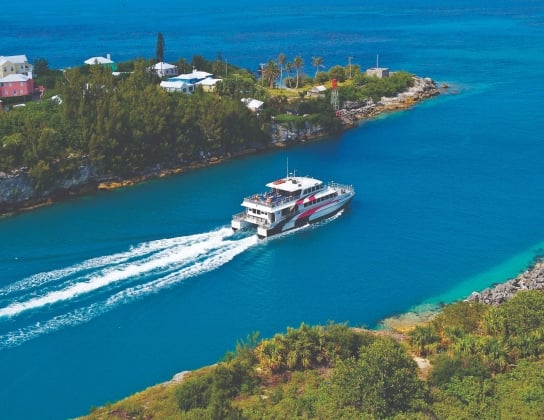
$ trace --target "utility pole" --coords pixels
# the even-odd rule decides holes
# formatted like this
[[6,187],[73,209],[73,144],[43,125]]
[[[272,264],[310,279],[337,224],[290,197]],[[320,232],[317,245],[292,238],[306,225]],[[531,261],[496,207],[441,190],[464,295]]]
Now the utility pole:
[[353,57],[349,56],[348,58],[349,66],[349,79],[353,78],[352,77],[352,66],[351,61]]

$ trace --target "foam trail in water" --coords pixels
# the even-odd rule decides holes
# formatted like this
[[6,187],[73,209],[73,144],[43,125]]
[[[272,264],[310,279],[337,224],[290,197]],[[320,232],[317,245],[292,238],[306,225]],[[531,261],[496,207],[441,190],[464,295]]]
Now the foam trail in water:
[[202,254],[190,263],[164,276],[117,292],[105,299],[54,317],[46,321],[36,322],[0,336],[0,349],[14,347],[34,338],[66,327],[78,325],[88,321],[122,304],[128,303],[173,286],[184,280],[216,269],[228,262],[238,255],[259,242],[256,236],[252,236],[236,240],[227,240],[223,237],[218,239],[203,241],[208,245],[207,253]]
[[[100,263],[96,263],[97,259],[91,260],[66,270],[71,275],[82,267],[86,270],[85,274],[63,285],[60,290],[43,289],[37,298],[34,291],[0,309],[0,317],[11,317],[21,314],[22,312],[73,299],[101,289],[114,286],[118,283],[134,280],[152,274],[159,275],[177,270],[184,266],[192,264],[211,251],[218,252],[229,250],[234,242],[224,239],[233,232],[228,227],[205,234],[196,235],[163,241],[156,241],[138,246],[136,252],[123,253],[100,259]],[[37,286],[33,280],[27,283],[19,282],[18,292],[24,291],[23,286],[29,291]],[[60,270],[56,270],[54,275],[48,276],[49,273],[43,273],[43,278],[59,278]],[[152,253],[141,253],[141,248],[152,249]],[[127,261],[123,263],[111,266],[111,261]],[[103,270],[104,260],[108,260],[108,266]],[[95,270],[88,272],[90,265]],[[140,255],[140,259],[134,258]]]
[[4,287],[0,288],[0,296],[5,296],[17,292],[26,292],[32,289],[37,288],[49,283],[55,282],[89,271],[114,266],[158,251],[167,249],[173,246],[189,245],[196,242],[200,242],[216,236],[225,237],[233,232],[228,228],[222,228],[215,231],[205,233],[186,236],[152,241],[140,244],[125,252],[94,258],[72,266],[48,272],[40,273],[11,284]]

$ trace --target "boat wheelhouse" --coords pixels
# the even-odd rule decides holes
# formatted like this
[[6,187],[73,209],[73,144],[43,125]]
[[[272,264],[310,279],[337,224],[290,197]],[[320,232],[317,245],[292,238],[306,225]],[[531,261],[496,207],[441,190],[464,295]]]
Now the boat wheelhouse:
[[257,233],[260,238],[264,238],[299,227],[330,217],[348,205],[355,194],[353,186],[340,184],[332,182],[326,184],[318,179],[306,176],[290,176],[266,184],[269,190],[263,193],[255,194],[244,199],[241,205],[245,208],[243,212],[234,215],[230,226],[235,230],[253,226],[257,228]]

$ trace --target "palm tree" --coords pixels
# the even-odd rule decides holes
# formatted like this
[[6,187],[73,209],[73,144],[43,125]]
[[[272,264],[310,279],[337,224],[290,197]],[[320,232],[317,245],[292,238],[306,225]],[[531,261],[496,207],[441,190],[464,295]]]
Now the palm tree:
[[303,66],[304,65],[304,61],[300,56],[296,56],[293,60],[293,64],[296,71],[296,87],[298,90],[299,85],[299,82],[300,70]]
[[294,68],[294,64],[291,62],[286,62],[285,64],[285,68],[287,73],[289,85],[290,88],[292,88],[292,81],[290,75]]
[[417,346],[419,355],[422,356],[426,356],[434,352],[434,351],[438,346],[440,339],[434,328],[430,325],[425,326],[423,325],[417,325],[413,330],[408,333],[409,338],[410,342],[413,346]]
[[323,62],[323,58],[321,57],[312,57],[312,64],[316,69],[315,75],[314,78],[316,78],[320,67],[324,67]]
[[283,68],[286,58],[285,54],[281,53],[280,53],[278,57],[278,63],[280,71],[280,90],[283,86]]
[[270,88],[274,88],[275,82],[275,81],[280,73],[280,72],[279,68],[277,64],[274,60],[271,60],[264,66],[263,71],[263,75],[264,81],[265,79],[267,83]]

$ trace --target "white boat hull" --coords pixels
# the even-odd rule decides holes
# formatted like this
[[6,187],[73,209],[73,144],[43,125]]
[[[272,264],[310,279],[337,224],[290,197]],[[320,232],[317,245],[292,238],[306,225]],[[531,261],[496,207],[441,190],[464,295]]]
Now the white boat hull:
[[271,191],[261,194],[257,194],[245,198],[242,204],[245,210],[233,216],[231,224],[234,231],[248,227],[256,227],[257,233],[260,238],[265,238],[313,223],[332,216],[348,205],[355,195],[353,187],[332,182],[326,185],[314,178],[306,177],[287,177],[267,184]]
[[268,237],[317,222],[333,216],[348,205],[353,197],[352,195],[342,200],[325,205],[313,212],[307,212],[299,214],[285,221],[284,223],[280,222],[275,227],[257,226],[257,234],[261,239]]

